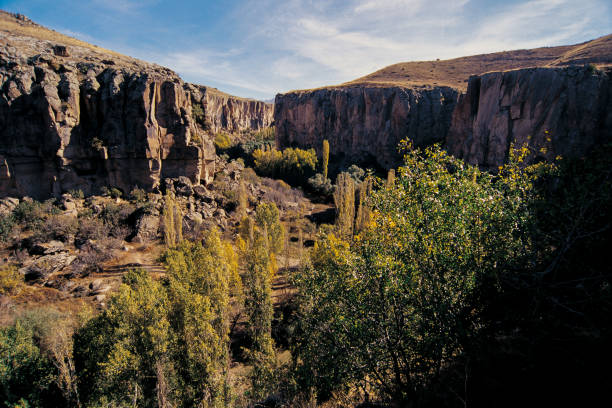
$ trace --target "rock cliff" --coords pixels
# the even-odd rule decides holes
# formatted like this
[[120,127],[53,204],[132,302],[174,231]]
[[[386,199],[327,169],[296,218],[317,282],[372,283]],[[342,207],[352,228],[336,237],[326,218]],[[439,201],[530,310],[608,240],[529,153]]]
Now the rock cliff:
[[[580,155],[596,144],[611,140],[610,70],[606,67],[612,64],[612,34],[583,44],[568,46],[514,51],[460,58],[446,61],[417,62],[396,64],[354,81],[342,85],[305,91],[296,91],[277,95],[274,115],[278,147],[296,146],[321,150],[322,139],[329,139],[331,155],[343,159],[344,164],[378,165],[387,168],[397,165],[401,157],[397,150],[397,142],[408,137],[416,147],[441,142],[452,153],[472,163],[495,168],[505,160],[511,142],[528,143],[535,152],[530,159]],[[600,70],[584,64],[598,63]],[[538,153],[542,147],[547,149],[545,154]],[[487,73],[491,69],[499,72]]]
[[[206,130],[259,128],[270,124],[272,108],[260,102],[231,97],[213,89],[186,84],[172,70],[131,58],[78,41],[37,25],[26,19],[0,12],[0,196],[30,196],[41,199],[78,188],[86,194],[98,192],[103,186],[114,186],[128,193],[135,185],[150,190],[158,187],[162,179],[186,176],[194,183],[209,182],[214,174],[215,153],[211,135]],[[209,118],[213,129],[203,129],[193,111],[205,108],[202,114]]]
[[277,134],[277,142],[280,148],[295,146],[321,148],[323,140],[328,139],[334,162],[358,163],[391,167],[399,164],[398,144],[400,140],[409,136],[417,146],[421,146],[443,141],[449,129],[453,110],[459,95],[458,91],[448,87],[429,87],[415,88],[393,87],[360,87],[354,86],[289,93],[277,96],[275,103],[275,123]]
[[452,123],[446,143],[446,148],[451,154],[486,168],[495,168],[505,162],[511,144],[530,146],[532,152],[528,158],[529,162],[544,159],[549,160],[559,155],[565,157],[575,157],[583,155],[592,147],[604,143],[612,142],[612,70],[606,69],[598,71],[588,67],[569,67],[565,68],[538,68],[492,73],[470,78],[467,93],[461,96],[453,115]]
[[273,122],[273,104],[271,104],[260,101],[232,96],[210,87],[193,85],[189,84],[189,89],[191,93],[193,101],[200,104],[205,114],[205,120],[211,131],[216,132],[223,130],[231,132],[238,132],[246,130],[259,130],[266,127],[270,127]]

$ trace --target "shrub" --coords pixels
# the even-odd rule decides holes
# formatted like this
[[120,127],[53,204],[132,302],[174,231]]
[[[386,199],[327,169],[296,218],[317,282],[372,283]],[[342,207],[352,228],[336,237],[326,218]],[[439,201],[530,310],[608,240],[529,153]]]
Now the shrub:
[[108,230],[105,226],[103,220],[96,218],[84,218],[79,221],[78,228],[76,235],[76,241],[83,243],[89,240],[97,241],[107,236]]
[[316,193],[326,198],[332,197],[334,191],[334,187],[330,179],[324,177],[324,175],[318,172],[316,175],[308,179],[308,186]]
[[356,183],[360,183],[364,178],[366,174],[365,170],[362,169],[358,166],[354,164],[347,169],[347,172],[350,176]]
[[254,133],[253,138],[253,140],[260,142],[265,141],[274,141],[275,139],[275,128],[273,127],[266,127]]
[[127,220],[134,210],[133,205],[123,204],[107,203],[104,207],[100,215],[100,217],[103,221],[110,235],[114,236],[114,237],[123,239],[130,233],[127,229]]
[[11,214],[8,214],[0,216],[0,242],[4,242],[8,241],[15,227],[15,217]]
[[317,164],[316,152],[312,149],[307,150],[288,148],[281,152],[275,149],[267,150],[256,149],[253,153],[253,157],[256,171],[260,174],[269,177],[280,178],[292,184],[298,184],[302,185],[306,183],[307,179],[313,175]]
[[72,238],[76,233],[78,231],[79,223],[77,219],[73,217],[60,215],[52,215],[46,219],[41,227],[36,233],[36,240],[40,242],[46,242],[52,239],[66,242]]
[[5,265],[0,267],[0,295],[9,295],[16,294],[19,290],[23,284],[24,280],[23,275],[18,272],[14,266]]
[[207,121],[206,116],[202,104],[198,102],[192,102],[192,116],[196,122],[197,123],[206,131],[210,130],[210,123]]
[[224,132],[220,132],[215,135],[214,142],[215,147],[218,153],[226,152],[228,150],[233,146],[233,142],[228,134]]
[[101,150],[104,146],[104,142],[100,139],[97,137],[93,137],[91,141],[91,146],[96,150]]
[[146,191],[140,188],[136,187],[130,192],[130,193],[129,197],[132,202],[137,203],[144,203],[148,201],[148,197]]
[[84,194],[82,190],[80,189],[72,189],[67,192],[72,196],[72,197],[78,199],[82,199],[84,198]]
[[13,211],[13,215],[16,223],[28,230],[39,228],[43,223],[45,214],[41,204],[36,201],[22,201],[17,205]]
[[112,199],[120,198],[123,194],[121,190],[115,187],[107,187],[105,186],[101,188],[102,195],[111,197]]

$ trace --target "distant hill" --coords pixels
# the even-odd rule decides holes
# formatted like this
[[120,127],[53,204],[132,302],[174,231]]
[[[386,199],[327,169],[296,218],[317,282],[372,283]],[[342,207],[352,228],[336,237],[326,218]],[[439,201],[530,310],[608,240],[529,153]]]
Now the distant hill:
[[463,90],[467,88],[468,78],[472,75],[479,75],[487,72],[500,71],[537,67],[559,67],[578,64],[593,63],[599,65],[607,65],[612,64],[612,34],[590,41],[576,45],[553,47],[547,47],[525,50],[506,51],[437,61],[403,62],[391,65],[368,75],[343,84],[341,86],[351,85],[388,86],[448,86]]

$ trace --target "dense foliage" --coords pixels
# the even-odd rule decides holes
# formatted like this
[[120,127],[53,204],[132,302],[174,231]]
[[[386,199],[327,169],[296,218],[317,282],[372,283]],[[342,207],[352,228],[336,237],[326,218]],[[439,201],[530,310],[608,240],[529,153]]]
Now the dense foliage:
[[253,152],[253,157],[256,171],[260,174],[264,176],[282,179],[291,184],[296,185],[300,185],[305,184],[308,178],[315,174],[317,163],[317,159],[315,149],[304,150],[297,148],[288,148],[282,151],[274,149],[267,150],[257,149]]
[[[371,196],[371,225],[360,234],[351,236],[348,222],[340,223],[339,236],[333,232],[322,234],[312,253],[312,264],[295,278],[301,295],[301,314],[294,345],[294,355],[301,383],[307,389],[314,389],[323,400],[336,391],[350,388],[402,405],[439,398],[438,404],[482,400],[493,394],[496,387],[504,391],[513,385],[498,383],[483,391],[482,376],[507,379],[506,375],[484,366],[498,354],[527,353],[531,347],[542,347],[537,338],[524,345],[522,332],[549,336],[543,324],[536,331],[533,319],[558,319],[562,308],[575,309],[577,305],[540,292],[581,280],[583,285],[595,276],[599,279],[594,289],[598,298],[588,300],[609,311],[611,298],[606,274],[599,263],[593,263],[586,274],[567,257],[567,243],[576,244],[581,237],[602,243],[602,233],[609,230],[609,220],[595,227],[592,223],[610,212],[610,184],[595,184],[593,178],[611,175],[601,163],[577,173],[585,178],[578,181],[569,164],[561,170],[546,164],[523,168],[519,165],[528,152],[525,148],[512,153],[510,164],[502,168],[496,177],[448,156],[436,147],[424,152],[410,151],[394,179]],[[563,329],[555,328],[556,335],[576,339],[576,316],[565,316]],[[545,281],[571,264],[571,279]],[[537,312],[511,301],[510,294],[537,308]],[[581,321],[591,330],[606,325],[593,323],[591,318]],[[539,366],[532,371],[546,373],[549,368]],[[551,194],[564,196],[550,204]],[[553,180],[558,188],[545,190]],[[534,303],[546,306],[552,309],[545,312]],[[524,385],[516,374],[511,381]],[[500,336],[509,340],[502,346],[499,341]],[[495,400],[494,405],[512,402]],[[531,363],[524,361],[523,371]],[[555,223],[564,219],[563,227]]]
[[167,252],[163,258],[168,270],[166,282],[156,282],[144,271],[133,271],[126,275],[123,286],[103,313],[90,321],[77,334],[75,342],[76,357],[79,364],[81,396],[87,404],[108,404],[137,406],[190,407],[195,406],[224,407],[231,403],[232,397],[227,379],[229,358],[229,298],[233,287],[238,286],[237,263],[231,246],[221,241],[217,232],[211,231],[202,244],[182,243]]

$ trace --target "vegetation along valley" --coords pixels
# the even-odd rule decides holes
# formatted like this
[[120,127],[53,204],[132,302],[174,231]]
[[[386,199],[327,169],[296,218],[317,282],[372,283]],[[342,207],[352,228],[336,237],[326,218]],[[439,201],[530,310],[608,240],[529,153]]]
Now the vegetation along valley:
[[0,0],[0,251],[0,407],[21,408],[199,408],[250,407],[254,408],[589,407],[609,407],[612,373],[612,7],[604,0],[422,1],[272,1],[250,2],[98,0]]

